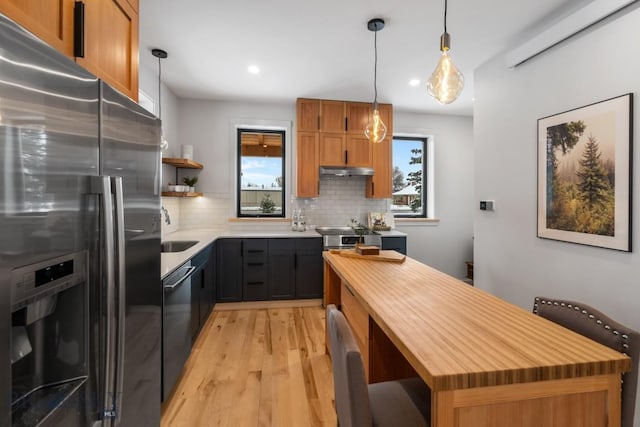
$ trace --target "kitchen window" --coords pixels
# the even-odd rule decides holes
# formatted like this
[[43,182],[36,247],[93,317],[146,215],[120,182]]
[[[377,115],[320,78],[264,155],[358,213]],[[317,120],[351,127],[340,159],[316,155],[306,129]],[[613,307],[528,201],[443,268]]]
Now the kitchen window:
[[237,133],[238,160],[237,217],[285,217],[284,205],[285,183],[285,130],[276,130],[238,128]]
[[392,142],[393,171],[392,176],[392,198],[391,211],[396,218],[427,218],[427,160],[426,156],[429,137],[394,136]]

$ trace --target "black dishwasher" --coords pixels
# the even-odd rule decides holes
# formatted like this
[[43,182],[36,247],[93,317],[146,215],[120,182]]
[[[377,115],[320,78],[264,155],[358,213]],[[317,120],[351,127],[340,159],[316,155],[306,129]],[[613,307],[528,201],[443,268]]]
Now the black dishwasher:
[[162,367],[162,397],[163,401],[169,396],[190,354],[191,348],[191,277],[196,267],[191,266],[191,261],[188,261],[163,280],[164,295],[163,314]]

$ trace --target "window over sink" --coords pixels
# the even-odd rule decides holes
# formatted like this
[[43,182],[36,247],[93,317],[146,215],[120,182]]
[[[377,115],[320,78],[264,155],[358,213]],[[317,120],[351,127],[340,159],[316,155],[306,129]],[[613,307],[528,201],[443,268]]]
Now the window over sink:
[[237,217],[285,217],[284,205],[285,183],[285,130],[278,130],[243,128],[237,128],[238,161],[237,206]]

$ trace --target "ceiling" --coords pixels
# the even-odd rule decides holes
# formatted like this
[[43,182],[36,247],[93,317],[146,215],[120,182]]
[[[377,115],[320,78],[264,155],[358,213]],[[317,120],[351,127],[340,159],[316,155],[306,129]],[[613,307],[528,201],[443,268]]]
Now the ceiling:
[[[439,58],[439,39],[443,29],[444,0],[184,0],[140,0],[140,62],[152,70],[157,70],[157,60],[149,53],[152,48],[165,49],[169,56],[162,63],[162,80],[178,97],[204,99],[289,103],[300,97],[362,101],[373,101],[374,34],[367,29],[367,20],[376,17],[384,18],[386,25],[378,34],[378,102],[393,103],[395,110],[442,114],[473,115],[473,70],[503,50],[516,46],[533,34],[589,0],[450,0],[448,7],[447,28],[451,36],[451,56],[465,77],[465,88],[459,99],[446,106],[440,105],[426,93],[426,82]],[[246,70],[251,65],[259,66],[261,72],[256,76]],[[409,86],[410,79],[421,79],[418,87]]]

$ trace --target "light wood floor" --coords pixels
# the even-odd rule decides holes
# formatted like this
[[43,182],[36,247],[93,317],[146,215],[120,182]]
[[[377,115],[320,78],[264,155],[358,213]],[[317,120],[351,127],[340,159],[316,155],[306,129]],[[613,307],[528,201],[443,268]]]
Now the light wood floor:
[[161,427],[188,426],[337,426],[333,398],[333,383],[330,358],[325,354],[324,339],[325,311],[320,307],[279,308],[227,311],[214,311],[203,328],[171,398],[163,406]]

